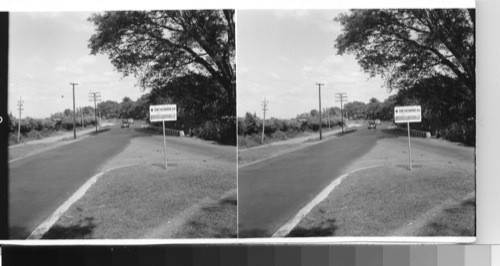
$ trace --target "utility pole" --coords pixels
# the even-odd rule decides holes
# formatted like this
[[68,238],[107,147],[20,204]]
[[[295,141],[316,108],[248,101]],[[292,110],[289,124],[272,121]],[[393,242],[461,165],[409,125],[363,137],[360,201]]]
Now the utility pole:
[[73,91],[73,127],[74,135],[74,139],[76,139],[76,120],[75,103],[75,85],[78,85],[78,83],[71,83],[70,81],[70,85],[72,85]]
[[331,129],[330,124],[329,112],[330,112],[329,108],[326,108],[327,112],[328,125],[329,129]]
[[89,100],[94,102],[94,108],[95,120],[96,134],[97,132],[97,107],[96,102],[101,100],[101,97],[100,92],[89,92]]
[[265,122],[265,118],[266,112],[268,109],[268,101],[267,103],[266,98],[264,98],[264,101],[262,103],[263,113],[262,130],[261,144],[263,144],[264,140],[264,136]]
[[18,105],[19,115],[18,125],[18,129],[17,142],[21,141],[20,140],[20,133],[21,119],[21,115],[23,108],[22,109],[24,101],[23,102],[21,96],[20,98],[17,105]]
[[319,93],[319,126],[320,140],[322,140],[322,126],[321,109],[321,88],[322,84],[324,87],[324,84],[318,83],[315,84],[318,85]]
[[335,93],[335,97],[336,102],[340,102],[341,106],[341,117],[342,129],[342,133],[344,133],[344,124],[343,107],[343,102],[346,101],[347,101],[347,93]]

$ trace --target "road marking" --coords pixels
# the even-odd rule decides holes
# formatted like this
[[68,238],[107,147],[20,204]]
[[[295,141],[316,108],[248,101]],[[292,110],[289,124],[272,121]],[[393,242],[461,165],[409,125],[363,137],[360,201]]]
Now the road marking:
[[96,183],[99,178],[106,173],[110,171],[125,167],[136,165],[138,165],[135,163],[115,167],[105,170],[93,176],[85,183],[69,198],[51,215],[47,218],[40,224],[35,229],[28,237],[27,239],[40,239],[61,217],[74,203],[84,196],[87,191],[92,185]]
[[91,178],[83,185],[67,200],[50,216],[45,220],[29,235],[27,239],[40,239],[59,219],[69,208],[69,207],[83,196],[86,192],[97,180],[99,178],[105,173],[102,172],[96,175]]
[[297,225],[315,206],[321,202],[341,183],[343,179],[352,174],[356,172],[373,168],[381,167],[383,166],[370,166],[368,167],[360,168],[349,172],[342,175],[333,181],[314,198],[297,213],[294,217],[289,220],[276,231],[271,237],[284,237],[290,233]]

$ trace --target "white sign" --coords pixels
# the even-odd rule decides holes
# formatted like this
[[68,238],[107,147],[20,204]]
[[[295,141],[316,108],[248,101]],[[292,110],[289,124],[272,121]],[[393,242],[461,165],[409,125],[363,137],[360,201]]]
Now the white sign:
[[151,105],[150,108],[150,120],[151,122],[172,121],[176,121],[177,119],[177,109],[175,104],[172,104],[168,105]]
[[396,106],[394,110],[394,119],[395,123],[420,122],[421,122],[421,106],[399,106],[401,107]]

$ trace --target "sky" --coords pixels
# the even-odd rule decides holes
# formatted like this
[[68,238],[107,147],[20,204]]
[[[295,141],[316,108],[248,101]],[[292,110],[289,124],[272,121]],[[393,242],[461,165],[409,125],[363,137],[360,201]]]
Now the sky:
[[370,78],[368,74],[364,73],[353,55],[338,55],[333,42],[341,32],[340,24],[332,20],[339,14],[348,10],[239,10],[237,14],[237,87],[238,98],[237,107],[238,116],[244,116],[246,112],[255,113],[262,118],[262,103],[265,97],[268,102],[268,110],[265,117],[288,118],[294,118],[298,114],[319,108],[318,82],[324,84],[321,88],[322,108],[337,106],[341,104],[335,102],[335,93],[347,93],[348,102],[359,101],[367,103],[373,96],[382,102],[391,94],[383,86],[383,80],[378,77]]
[[43,12],[24,12],[18,13],[12,12],[10,16],[9,49],[9,66],[8,109],[16,118],[18,115],[17,104],[21,96],[24,103],[22,117],[45,118],[56,112],[62,112],[68,108],[73,109],[71,82],[80,84],[75,87],[75,107],[93,106],[88,97],[89,92],[100,92],[102,101],[111,100],[119,102],[126,96],[134,100],[140,97],[142,93],[139,87],[135,87],[136,81],[132,76],[124,78],[115,70],[106,55],[91,55],[88,46],[88,41],[94,32],[94,25],[86,20],[92,13],[78,12],[61,12],[57,13]]

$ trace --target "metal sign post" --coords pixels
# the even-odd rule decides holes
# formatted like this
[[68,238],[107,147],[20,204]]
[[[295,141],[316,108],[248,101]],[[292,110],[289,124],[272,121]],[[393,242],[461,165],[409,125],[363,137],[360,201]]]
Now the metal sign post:
[[409,171],[413,170],[412,169],[411,156],[410,131],[410,122],[421,122],[421,106],[402,106],[400,107],[396,106],[394,112],[394,122],[397,123],[407,123],[408,139],[408,143],[409,165]]
[[160,122],[161,120],[163,127],[163,134],[164,154],[165,166],[165,170],[167,170],[167,163],[166,146],[165,125],[165,121],[176,121],[177,115],[177,109],[175,104],[172,104],[168,105],[151,105],[150,108],[150,122]]

